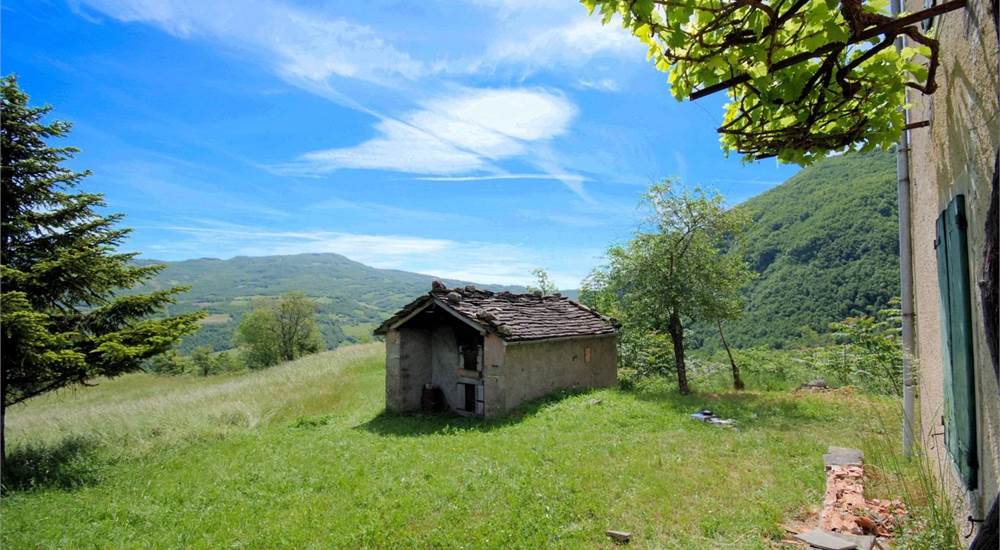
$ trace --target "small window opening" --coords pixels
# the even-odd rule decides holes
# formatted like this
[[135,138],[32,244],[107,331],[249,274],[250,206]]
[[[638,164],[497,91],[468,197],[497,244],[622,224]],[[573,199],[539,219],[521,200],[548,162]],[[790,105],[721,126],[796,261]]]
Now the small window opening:
[[461,357],[463,369],[474,371],[478,370],[479,346],[473,345],[463,345],[459,347],[459,352]]

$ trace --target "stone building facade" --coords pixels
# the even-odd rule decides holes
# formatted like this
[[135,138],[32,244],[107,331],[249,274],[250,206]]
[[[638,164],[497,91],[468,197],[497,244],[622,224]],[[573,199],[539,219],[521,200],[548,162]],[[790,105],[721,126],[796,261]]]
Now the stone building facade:
[[386,408],[391,412],[417,411],[428,407],[429,394],[443,398],[442,406],[459,414],[489,418],[501,415],[523,403],[561,389],[607,387],[617,382],[616,329],[611,320],[565,297],[478,290],[473,287],[448,289],[436,281],[432,291],[410,303],[376,329],[375,334],[384,336],[386,345]]

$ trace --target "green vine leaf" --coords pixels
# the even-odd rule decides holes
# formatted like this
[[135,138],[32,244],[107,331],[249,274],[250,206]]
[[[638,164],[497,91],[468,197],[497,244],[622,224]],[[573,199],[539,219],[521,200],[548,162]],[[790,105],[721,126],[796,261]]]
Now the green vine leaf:
[[[900,27],[887,14],[889,0],[736,0],[728,3],[717,0],[583,0],[588,10],[599,12],[605,23],[616,18],[648,47],[648,56],[658,70],[667,73],[671,94],[680,101],[724,89],[730,97],[720,129],[722,150],[741,153],[747,161],[776,156],[780,161],[807,164],[833,151],[866,150],[893,145],[903,128],[904,89],[907,85],[928,93],[933,92],[938,42],[912,26]],[[892,41],[902,33],[914,44],[897,52]],[[918,59],[930,60],[926,67]]]

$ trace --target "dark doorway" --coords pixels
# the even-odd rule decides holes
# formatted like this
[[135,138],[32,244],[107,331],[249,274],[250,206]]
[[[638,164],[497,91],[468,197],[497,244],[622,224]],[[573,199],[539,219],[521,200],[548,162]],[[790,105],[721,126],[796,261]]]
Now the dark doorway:
[[474,413],[476,410],[476,384],[462,384],[464,387],[464,405],[463,410]]

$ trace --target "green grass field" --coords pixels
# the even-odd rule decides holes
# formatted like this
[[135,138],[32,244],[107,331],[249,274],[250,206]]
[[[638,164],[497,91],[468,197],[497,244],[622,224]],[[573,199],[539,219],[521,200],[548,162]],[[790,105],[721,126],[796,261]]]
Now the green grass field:
[[[442,416],[391,416],[383,413],[382,346],[371,344],[338,349],[264,371],[202,378],[137,374],[39,398],[8,411],[11,484],[2,500],[2,548],[358,548],[472,548],[611,547],[605,529],[632,531],[634,548],[769,548],[783,535],[779,523],[820,502],[824,483],[821,455],[828,445],[857,446],[879,430],[871,413],[889,413],[894,404],[846,392],[806,395],[783,392],[704,393],[681,397],[664,385],[560,395],[529,406],[507,418],[489,422]],[[687,414],[703,406],[739,421],[736,431],[693,422]]]

